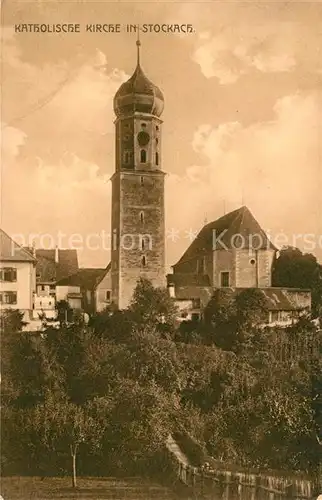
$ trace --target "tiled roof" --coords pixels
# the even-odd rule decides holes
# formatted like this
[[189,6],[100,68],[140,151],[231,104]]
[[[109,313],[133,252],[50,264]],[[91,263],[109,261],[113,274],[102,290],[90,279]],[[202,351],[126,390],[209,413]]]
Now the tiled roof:
[[0,228],[0,260],[10,262],[35,262],[35,258],[33,256],[30,252],[19,245],[6,233]]
[[[272,311],[289,311],[311,309],[311,294],[310,290],[302,289],[269,287],[271,288],[258,288],[264,297],[267,310]],[[205,286],[194,286],[187,283],[184,285],[179,285],[175,287],[175,298],[181,300],[192,300],[200,297],[204,297],[208,296],[209,301],[215,289]],[[230,290],[232,295],[235,296],[246,290],[251,290],[248,288],[231,288],[223,290]]]
[[[241,207],[241,208],[229,213],[218,219],[204,226],[195,239],[188,248],[176,265],[202,255],[211,251],[215,250],[237,248],[241,248],[271,249],[276,250],[275,246],[271,243],[264,231],[246,206]],[[235,234],[240,236],[238,238],[234,238]]]
[[[38,282],[54,282],[77,272],[79,268],[78,264],[77,249],[36,249],[36,255],[37,263],[36,267],[37,279]],[[57,263],[55,259],[56,251],[57,253]]]
[[56,286],[78,286],[83,289],[88,290],[95,290],[98,285],[102,280],[110,269],[110,264],[105,268],[84,268],[80,269],[75,273],[58,281]]
[[[279,310],[283,311],[302,310],[310,307],[311,298],[311,294],[309,290],[302,290],[287,288],[276,288],[273,287],[269,288],[265,288],[259,289],[264,296],[266,301],[266,306],[268,310]],[[307,298],[305,305],[303,299],[305,294]]]

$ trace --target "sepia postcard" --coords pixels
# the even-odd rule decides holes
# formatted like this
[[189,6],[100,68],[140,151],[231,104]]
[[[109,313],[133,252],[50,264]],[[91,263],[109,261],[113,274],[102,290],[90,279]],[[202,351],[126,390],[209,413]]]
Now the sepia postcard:
[[193,499],[234,500],[322,499],[322,378],[322,1],[244,0],[214,1],[3,0],[1,27],[1,121],[0,276],[2,437],[1,441],[2,499]]

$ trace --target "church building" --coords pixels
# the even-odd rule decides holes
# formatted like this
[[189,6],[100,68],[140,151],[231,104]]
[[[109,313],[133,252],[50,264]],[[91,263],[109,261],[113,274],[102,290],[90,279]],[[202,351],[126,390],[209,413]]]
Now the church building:
[[110,302],[122,310],[128,306],[139,278],[146,277],[155,287],[166,287],[180,309],[182,318],[200,317],[204,308],[217,288],[227,288],[237,293],[246,288],[256,288],[261,290],[266,299],[268,311],[267,323],[289,323],[293,317],[312,308],[310,291],[273,288],[271,280],[273,264],[277,250],[246,206],[242,207],[204,226],[186,251],[173,267],[173,274],[166,276],[165,259],[164,172],[162,168],[162,114],[164,106],[164,98],[160,89],[147,78],[142,68],[140,58],[140,43],[138,39],[137,44],[137,63],[133,75],[119,88],[114,97],[115,127],[115,171],[112,177],[112,198],[111,221],[112,236],[111,263],[108,267],[106,280],[110,285]]
[[255,288],[261,291],[266,307],[266,311],[264,324],[286,326],[290,324],[302,314],[310,313],[311,307],[311,292],[307,290],[272,287],[272,270],[277,250],[248,208],[243,206],[204,226],[180,259],[173,267],[173,273],[167,276],[169,293],[174,298],[179,309],[181,320],[200,318],[204,309],[213,295],[214,291],[223,288],[230,291],[235,296],[245,289]]

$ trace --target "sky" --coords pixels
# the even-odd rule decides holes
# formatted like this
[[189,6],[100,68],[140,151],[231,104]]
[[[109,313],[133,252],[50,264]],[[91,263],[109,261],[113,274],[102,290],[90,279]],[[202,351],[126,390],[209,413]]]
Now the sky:
[[[243,205],[247,206],[278,247],[289,244],[315,254],[322,260],[322,2],[263,2],[262,1],[162,2],[28,1],[10,1],[2,6],[2,94],[1,117],[2,128],[1,169],[1,227],[21,243],[35,242],[36,246],[49,247],[53,245],[78,248],[80,266],[105,267],[110,259],[109,244],[95,236],[110,233],[111,195],[110,178],[114,170],[114,128],[113,97],[120,85],[133,73],[136,63],[135,34],[126,32],[125,24],[192,24],[193,33],[142,33],[142,67],[149,78],[162,89],[165,101],[162,148],[162,167],[166,174],[166,246],[168,267],[176,262],[203,225]],[[15,33],[15,23],[80,23],[81,33]],[[86,24],[121,24],[121,33],[94,33],[85,31]]]

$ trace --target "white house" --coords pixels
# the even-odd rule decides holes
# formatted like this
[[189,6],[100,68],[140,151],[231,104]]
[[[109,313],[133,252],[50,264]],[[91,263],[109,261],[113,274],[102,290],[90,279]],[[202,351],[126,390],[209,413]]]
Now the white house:
[[36,260],[32,254],[12,240],[12,238],[0,229],[0,306],[1,310],[8,309],[18,309],[24,313],[24,321],[30,321],[32,318],[33,304],[33,298],[36,287]]

